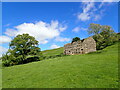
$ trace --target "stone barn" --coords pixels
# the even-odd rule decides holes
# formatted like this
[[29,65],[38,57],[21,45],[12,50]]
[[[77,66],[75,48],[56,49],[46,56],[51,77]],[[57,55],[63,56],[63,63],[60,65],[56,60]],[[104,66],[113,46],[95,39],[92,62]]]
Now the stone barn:
[[82,40],[76,41],[78,42],[69,43],[64,45],[64,54],[67,55],[72,55],[79,54],[83,54],[96,51],[96,42],[92,37],[88,37],[88,38]]

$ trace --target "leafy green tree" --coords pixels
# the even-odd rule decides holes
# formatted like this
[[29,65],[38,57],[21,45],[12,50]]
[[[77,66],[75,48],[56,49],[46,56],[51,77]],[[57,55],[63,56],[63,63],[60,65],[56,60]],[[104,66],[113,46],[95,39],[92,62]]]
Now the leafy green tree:
[[37,39],[36,41],[34,37],[30,36],[28,35],[30,34],[23,34],[21,35],[16,36],[12,41],[11,40],[9,52],[15,56],[16,57],[21,56],[22,60],[25,60],[26,58],[26,56],[31,55],[36,55],[40,52],[40,48],[36,46],[38,46],[38,42]]
[[80,38],[78,37],[76,37],[72,39],[72,43],[80,40]]
[[88,29],[88,34],[94,34],[95,35],[100,33],[102,28],[101,29],[101,25],[99,24],[97,24],[91,23]]
[[9,49],[6,55],[3,56],[3,61],[5,62],[12,61],[8,64],[14,65],[15,64],[20,64],[25,63],[25,62],[28,58],[32,57],[33,62],[34,60],[33,61],[34,57],[38,57],[39,59],[40,53],[41,55],[40,48],[38,47],[38,43],[37,39],[36,41],[34,37],[30,36],[28,35],[30,34],[21,34],[23,35],[18,35],[13,39],[9,45]]
[[117,38],[119,42],[120,40],[120,33],[117,33]]
[[117,36],[115,32],[114,31],[111,26],[105,25],[95,24],[91,23],[93,24],[90,24],[88,31],[88,34],[93,34],[93,38],[95,39],[97,45],[96,45],[98,50],[101,49],[102,49],[108,46],[113,44],[113,43],[117,41]]

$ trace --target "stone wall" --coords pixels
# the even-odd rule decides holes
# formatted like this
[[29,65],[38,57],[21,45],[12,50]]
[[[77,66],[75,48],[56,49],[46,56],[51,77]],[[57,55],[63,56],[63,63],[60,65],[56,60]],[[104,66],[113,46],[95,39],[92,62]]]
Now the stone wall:
[[90,37],[86,38],[86,39],[75,42],[66,44],[64,46],[64,54],[67,55],[81,54],[87,53],[91,52],[96,51],[96,44],[95,40],[91,37]]

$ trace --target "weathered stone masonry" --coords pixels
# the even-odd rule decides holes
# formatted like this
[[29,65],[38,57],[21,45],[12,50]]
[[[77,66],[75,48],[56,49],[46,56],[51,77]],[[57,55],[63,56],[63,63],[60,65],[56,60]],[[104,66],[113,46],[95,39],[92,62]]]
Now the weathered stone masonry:
[[67,55],[81,54],[92,52],[96,51],[96,44],[95,40],[91,37],[89,37],[87,38],[82,40],[76,41],[78,42],[69,43],[64,45],[64,54]]

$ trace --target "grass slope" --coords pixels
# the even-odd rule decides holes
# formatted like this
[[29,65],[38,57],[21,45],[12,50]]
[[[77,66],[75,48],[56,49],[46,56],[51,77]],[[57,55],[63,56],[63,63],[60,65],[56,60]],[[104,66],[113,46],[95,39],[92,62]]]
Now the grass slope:
[[110,46],[101,51],[101,53],[94,53],[81,55],[77,55],[61,57],[35,62],[27,64],[8,67],[3,68],[3,88],[117,88],[118,86],[118,45],[116,44],[111,46]]
[[63,47],[60,47],[60,48],[49,50],[42,51],[42,54],[45,56],[50,56],[61,55],[59,54],[63,53]]
[[2,86],[2,61],[0,59],[0,90],[1,90]]

